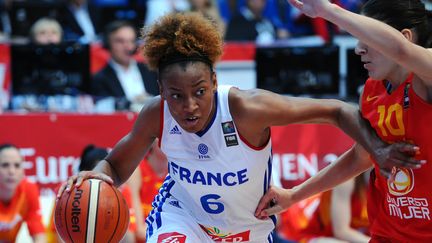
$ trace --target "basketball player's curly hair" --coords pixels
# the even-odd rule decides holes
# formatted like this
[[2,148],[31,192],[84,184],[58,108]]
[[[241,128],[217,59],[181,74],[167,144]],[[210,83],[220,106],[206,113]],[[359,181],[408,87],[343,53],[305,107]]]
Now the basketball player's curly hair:
[[198,13],[177,13],[167,15],[148,28],[143,28],[142,35],[144,42],[142,49],[144,55],[148,61],[148,65],[151,70],[155,70],[160,69],[161,61],[165,62],[169,59],[180,56],[187,57],[201,57],[207,59],[213,65],[219,59],[222,54],[222,49],[223,43],[222,38],[215,24]]

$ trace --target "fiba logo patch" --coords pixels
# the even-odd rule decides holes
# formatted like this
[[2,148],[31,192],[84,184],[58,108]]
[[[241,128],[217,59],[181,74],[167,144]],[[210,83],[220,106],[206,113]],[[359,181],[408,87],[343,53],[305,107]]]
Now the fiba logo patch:
[[200,155],[198,155],[199,159],[208,159],[211,157],[208,155],[207,154],[209,150],[207,145],[202,143],[198,145],[198,153],[199,151]]
[[388,188],[390,193],[395,196],[400,196],[404,195],[408,193],[413,189],[414,185],[414,175],[412,170],[407,168],[401,168],[393,167],[392,174],[392,178],[394,178],[394,180],[392,181],[388,179],[387,182]]

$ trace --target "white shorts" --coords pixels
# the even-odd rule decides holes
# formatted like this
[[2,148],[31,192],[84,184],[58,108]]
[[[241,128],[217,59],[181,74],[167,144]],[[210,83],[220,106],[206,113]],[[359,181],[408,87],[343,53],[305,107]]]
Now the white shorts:
[[181,243],[195,243],[199,242],[206,243],[215,243],[195,221],[191,219],[191,216],[186,213],[184,209],[181,209],[178,205],[178,201],[173,199],[166,199],[162,206],[163,210],[154,209],[146,220],[147,226],[147,243],[168,243],[172,242]]

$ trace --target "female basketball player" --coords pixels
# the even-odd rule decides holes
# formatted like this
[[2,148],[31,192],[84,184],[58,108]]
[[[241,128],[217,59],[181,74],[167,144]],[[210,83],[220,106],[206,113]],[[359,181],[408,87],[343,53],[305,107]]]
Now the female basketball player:
[[[432,149],[430,142],[432,114],[432,53],[427,47],[430,32],[428,28],[428,13],[420,0],[370,0],[363,6],[363,16],[352,13],[324,0],[289,0],[293,5],[311,17],[322,17],[338,25],[352,34],[360,40],[356,49],[369,73],[370,78],[366,82],[361,101],[361,108],[363,116],[368,119],[381,138],[390,143],[404,140],[419,145],[420,153],[415,157],[424,162],[431,159]],[[431,213],[432,196],[430,192],[432,165],[429,163],[416,170],[396,167],[392,168],[390,180],[380,174],[375,162],[375,169],[371,175],[368,196],[368,211],[372,237],[372,242],[425,242],[432,239],[432,228]],[[288,207],[294,202],[330,188],[372,166],[372,162],[361,147],[357,145],[343,155],[340,160],[305,183],[291,190],[272,188],[259,204],[256,214],[260,218],[280,211]],[[270,201],[277,204],[275,206],[263,211]]]
[[218,30],[210,21],[197,14],[175,14],[165,16],[151,27],[144,35],[144,53],[148,61],[149,67],[158,71],[161,96],[155,98],[143,108],[131,132],[121,140],[107,157],[93,171],[80,173],[78,177],[71,177],[68,181],[66,191],[70,190],[74,182],[79,186],[83,180],[91,177],[100,178],[117,185],[123,183],[132,173],[155,139],[159,136],[162,151],[167,155],[169,173],[153,203],[153,209],[146,221],[148,226],[147,235],[148,242],[211,242],[215,241],[234,242],[272,242],[271,234],[275,223],[274,219],[260,220],[254,217],[254,211],[261,197],[269,187],[271,176],[271,154],[270,127],[276,125],[284,125],[293,123],[320,122],[335,124],[366,146],[373,154],[380,155],[371,148],[382,145],[381,141],[373,136],[359,118],[357,109],[337,100],[316,100],[301,98],[284,97],[262,90],[252,90],[244,91],[226,86],[218,87],[214,65],[222,53],[222,41]]

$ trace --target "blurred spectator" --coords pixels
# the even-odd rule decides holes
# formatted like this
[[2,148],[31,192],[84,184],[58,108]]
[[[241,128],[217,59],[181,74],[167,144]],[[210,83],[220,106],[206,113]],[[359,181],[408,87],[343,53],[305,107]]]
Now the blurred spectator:
[[47,18],[42,18],[38,20],[32,25],[32,26],[30,30],[30,38],[32,42],[32,43],[37,44],[43,45],[52,44],[58,44],[62,42],[63,32],[63,31],[60,25],[55,19]]
[[93,6],[86,1],[88,0],[67,0],[67,3],[62,12],[60,16],[60,21],[62,26],[64,30],[64,39],[69,41],[70,40],[77,40],[83,43],[88,43],[96,40],[97,36],[100,32],[100,27],[99,23],[100,15],[99,9]]
[[156,139],[153,144],[144,160],[140,163],[139,168],[137,168],[130,178],[128,182],[129,187],[131,188],[133,203],[135,210],[137,230],[136,234],[138,242],[145,242],[146,231],[147,227],[145,223],[146,218],[152,209],[152,203],[155,195],[157,195],[158,191],[162,184],[168,172],[167,158],[160,149],[158,143],[158,139]]
[[[291,36],[287,28],[284,24],[282,17],[283,16],[282,11],[284,9],[280,9],[280,2],[286,3],[286,0],[267,0],[263,12],[263,16],[271,22],[276,29],[276,35],[278,39],[285,39]],[[242,10],[246,6],[247,0],[216,0],[220,11],[220,14],[227,24],[232,17],[233,13],[237,13],[237,12]]]
[[223,36],[225,32],[225,28],[226,26],[224,21],[223,20],[219,11],[219,9],[214,0],[188,0],[190,5],[190,10],[202,13],[204,16],[210,19],[215,22],[218,27],[219,30],[222,35]]
[[103,40],[105,48],[111,53],[111,59],[107,65],[100,71],[96,73],[92,81],[91,92],[95,97],[109,97],[124,98],[133,103],[141,103],[150,96],[158,95],[159,91],[156,79],[156,73],[150,72],[146,66],[142,63],[137,62],[133,57],[137,49],[137,36],[136,31],[130,23],[123,21],[115,21],[107,25]]
[[147,10],[146,13],[146,17],[144,23],[145,27],[150,25],[160,17],[166,14],[174,12],[180,12],[187,11],[189,6],[187,0],[147,0],[146,5]]
[[266,5],[266,0],[247,0],[245,7],[240,10],[229,22],[225,38],[228,41],[254,41],[260,44],[267,44],[272,42],[276,39],[276,35],[275,28],[269,19],[265,18],[263,15],[264,9]]
[[11,0],[0,0],[0,42],[2,42],[8,40],[12,32],[11,27],[10,19],[8,14],[8,10]]
[[0,147],[0,229],[0,242],[15,242],[19,230],[23,222],[26,223],[30,234],[36,243],[44,243],[46,242],[39,201],[39,191],[36,185],[26,180],[24,175],[23,160],[16,146],[9,144],[2,144]]
[[[322,22],[319,18],[312,19],[304,15],[295,8],[290,5],[287,1],[278,1],[277,3],[282,15],[282,20],[285,26],[288,30],[292,37],[299,37],[316,35],[320,35],[319,31],[325,31],[321,34],[323,39],[327,38],[328,39],[330,38],[326,29],[327,28],[326,24]],[[318,25],[321,29],[316,29]],[[313,25],[316,23],[312,21],[316,21],[317,25]]]
[[[106,148],[98,147],[92,144],[88,144],[83,150],[80,159],[80,163],[78,169],[80,171],[85,171],[92,170],[96,166],[98,162],[105,158],[108,154],[108,150]],[[127,243],[131,243],[135,242],[135,232],[136,228],[135,221],[135,215],[132,209],[132,200],[131,191],[128,186],[125,184],[118,188],[126,200],[129,207],[130,213],[130,221],[128,230],[125,235],[121,242]],[[51,220],[49,225],[47,234],[49,243],[58,243],[62,242],[59,237],[56,233],[56,231],[53,219],[54,219],[54,208],[53,210]]]
[[326,242],[330,243],[349,242],[369,242],[370,238],[368,234],[369,221],[367,215],[366,192],[367,188],[368,172],[364,172],[363,174],[340,185],[331,190],[305,200],[296,204],[287,210],[285,216],[287,220],[285,225],[281,225],[281,230],[286,238],[300,242]]

